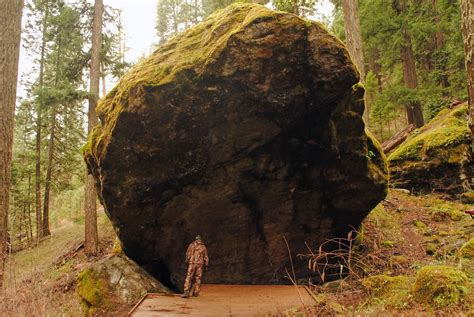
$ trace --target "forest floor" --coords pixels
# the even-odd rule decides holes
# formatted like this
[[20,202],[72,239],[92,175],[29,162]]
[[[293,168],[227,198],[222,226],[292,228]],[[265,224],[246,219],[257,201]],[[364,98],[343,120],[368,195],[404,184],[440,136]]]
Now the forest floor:
[[100,251],[96,258],[86,258],[83,249],[84,227],[81,223],[70,222],[57,229],[53,230],[51,236],[45,238],[37,245],[15,253],[8,258],[5,269],[6,273],[5,279],[6,289],[0,310],[0,316],[82,316],[82,310],[79,299],[75,292],[76,278],[79,272],[91,263],[96,262],[110,253],[116,236],[111,224],[104,212],[99,210],[98,215],[99,237],[99,245]]
[[[470,239],[474,237],[474,220],[463,211],[472,209],[472,205],[468,205],[433,194],[418,196],[411,195],[402,190],[391,190],[386,199],[376,207],[364,221],[361,246],[359,256],[356,261],[363,262],[367,276],[352,274],[346,279],[313,286],[318,304],[312,312],[316,316],[427,316],[474,316],[474,259],[461,259],[457,256],[460,248]],[[433,305],[417,303],[411,293],[412,286],[406,285],[398,290],[400,294],[378,290],[379,294],[364,285],[364,278],[376,276],[389,277],[401,276],[412,284],[419,269],[431,265],[444,265],[462,270],[470,281],[470,293],[458,304],[436,309]],[[388,283],[381,288],[390,288]]]
[[[420,268],[427,265],[440,264],[462,269],[468,276],[471,282],[471,293],[460,304],[439,308],[417,303],[411,295],[395,302],[390,298],[376,298],[364,285],[363,276],[352,274],[343,281],[330,282],[323,285],[313,285],[315,305],[304,310],[311,316],[379,316],[383,314],[390,316],[445,316],[474,315],[474,298],[473,294],[474,268],[473,260],[461,260],[456,256],[457,252],[464,243],[474,236],[474,219],[462,212],[474,206],[446,199],[438,195],[415,196],[398,190],[391,190],[387,198],[375,208],[364,222],[362,234],[359,243],[359,261],[366,263],[366,273],[370,276],[383,274],[387,276],[405,276],[412,280]],[[51,237],[40,242],[38,246],[23,250],[12,255],[6,265],[6,278],[7,288],[0,311],[1,316],[81,316],[81,308],[75,289],[77,274],[89,264],[97,261],[111,252],[115,235],[111,225],[102,211],[99,215],[100,253],[96,258],[90,259],[86,258],[81,247],[83,236],[83,225],[72,223],[53,231]],[[112,316],[126,315],[128,309],[122,309],[122,313],[114,312]]]

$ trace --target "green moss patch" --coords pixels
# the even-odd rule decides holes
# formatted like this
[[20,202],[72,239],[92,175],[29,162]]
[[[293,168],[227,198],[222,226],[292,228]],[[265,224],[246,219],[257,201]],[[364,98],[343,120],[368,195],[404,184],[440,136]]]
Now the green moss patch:
[[429,231],[429,228],[423,221],[419,220],[414,220],[413,223],[414,226],[419,229],[423,232],[427,231],[428,229]]
[[463,212],[458,209],[457,207],[452,204],[444,203],[440,203],[442,204],[437,204],[434,206],[430,207],[430,212],[432,220],[436,221],[437,222],[441,222],[449,220],[455,221],[459,221],[465,216]]
[[434,255],[437,251],[439,247],[438,244],[431,242],[429,243],[427,243],[426,248],[426,253],[429,255]]
[[390,240],[385,240],[381,242],[381,246],[390,248],[394,247],[396,243],[394,241]]
[[458,255],[460,258],[473,259],[474,259],[474,238],[472,238],[464,244],[459,250]]
[[411,305],[412,297],[411,287],[412,283],[409,277],[405,276],[397,276],[393,277],[386,275],[375,275],[364,279],[362,283],[365,288],[371,297],[372,301],[379,302],[383,302],[386,306],[400,309],[407,308]]
[[415,282],[413,287],[413,291],[416,301],[436,306],[437,307],[444,307],[453,304],[459,303],[468,292],[469,285],[467,276],[463,272],[449,266],[437,265],[427,266],[420,269],[417,273]]
[[402,255],[394,255],[390,257],[389,262],[391,267],[401,267],[409,264],[410,262],[408,258]]
[[474,204],[474,191],[467,191],[469,192],[462,193],[460,196],[461,201],[468,204]]
[[467,122],[468,109],[467,104],[452,110],[449,113],[441,112],[421,130],[415,131],[415,133],[397,148],[394,152],[389,155],[388,160],[391,162],[403,161],[408,160],[415,161],[424,159],[429,155],[430,151],[440,150],[445,156],[446,161],[457,160],[456,152],[449,151],[448,148],[451,148],[459,144],[469,142],[470,138],[470,131]]
[[107,278],[99,276],[91,269],[86,269],[78,275],[76,291],[80,298],[84,311],[85,315],[93,315],[98,310],[108,311],[113,308],[113,302],[111,299],[111,292],[108,286]]

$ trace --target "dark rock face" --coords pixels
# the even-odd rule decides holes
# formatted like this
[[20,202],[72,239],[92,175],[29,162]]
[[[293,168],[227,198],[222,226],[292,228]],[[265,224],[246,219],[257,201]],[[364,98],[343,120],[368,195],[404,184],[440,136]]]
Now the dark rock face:
[[209,250],[210,267],[204,278],[205,283],[285,283],[285,268],[291,268],[285,239],[290,247],[297,277],[307,276],[307,262],[295,256],[307,252],[306,244],[314,249],[327,238],[346,235],[351,226],[358,227],[364,217],[386,195],[387,175],[385,160],[378,147],[364,131],[363,114],[363,89],[357,85],[358,75],[343,45],[315,23],[253,4],[236,4],[214,14],[210,18],[164,44],[150,57],[131,70],[101,103],[98,110],[102,123],[93,133],[85,150],[86,161],[97,182],[100,197],[122,243],[124,252],[167,285],[181,288],[184,278],[184,258],[187,246],[197,234],[201,234]]

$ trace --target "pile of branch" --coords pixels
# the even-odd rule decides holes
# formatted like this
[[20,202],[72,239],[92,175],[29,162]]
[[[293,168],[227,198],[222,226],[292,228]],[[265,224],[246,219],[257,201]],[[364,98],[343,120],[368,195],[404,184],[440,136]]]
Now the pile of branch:
[[397,133],[391,138],[382,143],[382,148],[385,154],[389,153],[399,145],[406,140],[406,139],[409,135],[415,128],[416,127],[412,124],[409,125]]

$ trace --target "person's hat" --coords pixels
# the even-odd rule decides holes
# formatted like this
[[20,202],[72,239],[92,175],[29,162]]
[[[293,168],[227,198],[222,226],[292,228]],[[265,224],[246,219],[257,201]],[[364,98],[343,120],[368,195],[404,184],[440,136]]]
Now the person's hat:
[[195,239],[197,240],[201,240],[201,235],[197,235]]

